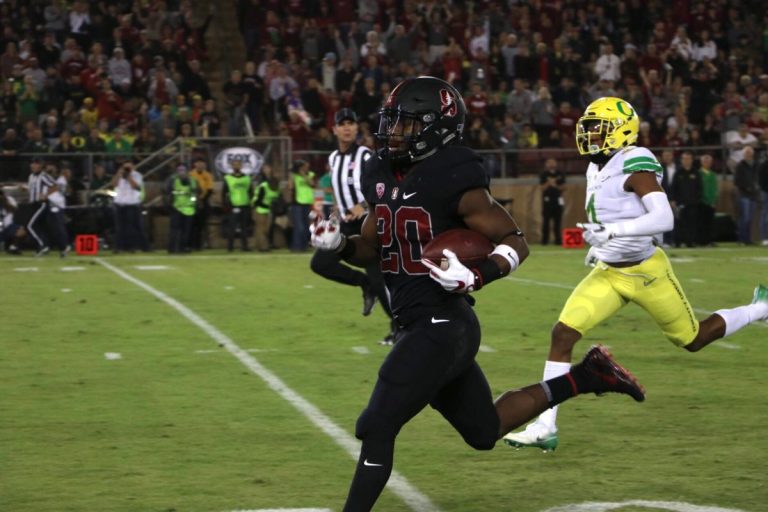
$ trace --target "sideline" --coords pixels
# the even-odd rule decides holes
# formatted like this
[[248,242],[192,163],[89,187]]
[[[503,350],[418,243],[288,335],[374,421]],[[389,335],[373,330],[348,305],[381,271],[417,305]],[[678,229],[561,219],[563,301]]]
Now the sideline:
[[[144,290],[165,303],[199,328],[236,358],[253,373],[259,377],[275,392],[295,408],[314,425],[328,436],[338,445],[348,453],[353,460],[357,461],[360,449],[358,441],[335,423],[315,406],[289,387],[277,376],[265,367],[250,354],[239,346],[229,337],[180,302],[100,258],[96,258],[95,261],[118,276]],[[440,512],[440,510],[430,499],[411,484],[399,473],[393,470],[387,487],[403,501],[413,512]]]

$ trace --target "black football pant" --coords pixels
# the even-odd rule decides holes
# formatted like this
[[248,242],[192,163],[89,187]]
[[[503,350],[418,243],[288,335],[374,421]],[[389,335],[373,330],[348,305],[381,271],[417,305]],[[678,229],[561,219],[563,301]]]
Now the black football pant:
[[398,314],[397,319],[401,324],[396,343],[380,368],[378,378],[367,406],[357,421],[356,436],[363,442],[356,470],[343,512],[367,512],[371,509],[386,484],[392,469],[395,439],[403,425],[428,405],[439,411],[460,434],[469,445],[476,449],[487,450],[492,449],[498,438],[500,426],[489,385],[475,358],[480,342],[480,326],[471,306],[462,297],[450,298],[446,305]]
[[[316,250],[309,264],[313,272],[327,279],[343,284],[352,286],[369,287],[373,290],[387,315],[391,318],[392,316],[389,305],[389,295],[386,289],[378,260],[374,263],[365,267],[365,273],[355,269],[343,263],[341,258],[333,251]],[[362,223],[362,219],[357,221],[341,223],[341,232],[346,236],[359,235]]]

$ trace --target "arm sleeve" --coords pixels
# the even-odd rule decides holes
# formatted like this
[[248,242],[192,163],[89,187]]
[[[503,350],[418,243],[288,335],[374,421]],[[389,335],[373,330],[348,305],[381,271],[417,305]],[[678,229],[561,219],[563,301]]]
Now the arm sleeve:
[[666,195],[662,192],[651,192],[640,198],[648,212],[635,219],[616,223],[608,226],[614,236],[618,237],[629,236],[648,236],[673,230],[674,224],[674,218],[671,207]]

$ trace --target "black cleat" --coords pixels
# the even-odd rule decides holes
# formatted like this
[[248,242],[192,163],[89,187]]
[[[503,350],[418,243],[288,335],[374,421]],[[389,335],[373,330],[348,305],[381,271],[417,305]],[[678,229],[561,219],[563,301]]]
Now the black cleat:
[[363,291],[363,305],[362,316],[369,316],[376,302],[377,297],[373,289],[369,285],[365,285],[362,287]]
[[588,386],[585,392],[593,392],[598,395],[608,392],[620,393],[630,395],[634,400],[641,402],[645,400],[645,391],[631,372],[617,363],[606,348],[600,345],[594,345],[587,353],[582,362],[575,366],[574,370],[583,371],[587,378]]

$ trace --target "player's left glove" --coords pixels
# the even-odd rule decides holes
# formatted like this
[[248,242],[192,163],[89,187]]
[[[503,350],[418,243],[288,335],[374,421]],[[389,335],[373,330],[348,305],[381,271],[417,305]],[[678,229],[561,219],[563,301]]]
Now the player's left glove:
[[310,226],[311,239],[310,240],[312,246],[322,250],[335,251],[340,247],[343,241],[344,237],[340,230],[340,223],[337,216],[332,215],[329,219],[323,219],[318,216]]
[[442,286],[445,290],[456,293],[467,293],[475,290],[476,280],[474,272],[459,261],[455,253],[448,249],[444,249],[443,254],[446,258],[449,266],[444,270],[439,266],[423,258],[422,262],[426,267],[430,269],[430,277]]
[[584,240],[593,247],[602,247],[611,239],[615,236],[615,235],[610,224],[606,225],[597,223],[577,223],[577,227],[583,230]]

